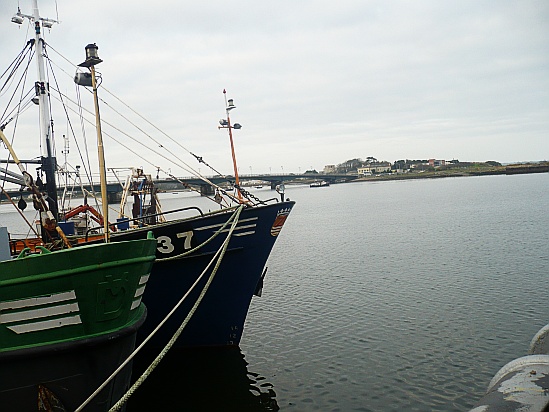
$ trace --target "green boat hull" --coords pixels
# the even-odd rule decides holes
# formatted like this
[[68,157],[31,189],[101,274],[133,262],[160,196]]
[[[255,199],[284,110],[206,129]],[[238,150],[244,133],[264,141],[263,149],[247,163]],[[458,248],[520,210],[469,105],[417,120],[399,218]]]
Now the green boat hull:
[[[153,264],[157,242],[153,239],[92,245],[52,252],[28,255],[22,253],[18,258],[0,262],[0,404],[5,411],[5,405],[13,405],[13,411],[36,411],[39,388],[45,388],[54,393],[67,410],[74,410],[119,366],[135,347],[135,334],[145,318],[146,310],[141,300]],[[104,411],[117,401],[129,384],[131,370],[127,368],[84,410],[89,411]]]
[[[45,405],[54,403],[53,398],[58,400],[62,408],[50,410],[57,412],[72,412],[92,394],[133,351],[135,347],[137,331],[145,320],[146,310],[139,310],[143,317],[132,326],[117,332],[94,338],[77,341],[70,344],[58,344],[22,350],[17,353],[0,354],[0,411],[5,412],[25,412],[50,411],[45,408],[39,409],[37,405],[41,402]],[[129,362],[103,390],[84,408],[84,412],[106,412],[120,399],[130,386],[133,362]]]

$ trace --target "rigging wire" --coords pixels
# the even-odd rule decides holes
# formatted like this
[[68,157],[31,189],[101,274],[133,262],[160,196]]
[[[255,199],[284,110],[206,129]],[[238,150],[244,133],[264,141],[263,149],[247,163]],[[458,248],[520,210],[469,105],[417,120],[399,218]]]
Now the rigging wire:
[[[13,83],[15,74],[28,55],[28,60],[23,75],[17,84],[16,90],[26,82],[29,67],[36,52],[34,47],[35,39],[30,39],[18,55],[6,70],[0,75],[0,79],[6,77],[5,83],[0,90],[0,96]],[[93,179],[91,171],[90,160],[84,124],[85,119],[82,110],[81,98],[79,87],[76,85],[80,122],[84,139],[87,167],[79,144],[63,97],[75,103],[58,90],[59,98],[55,96],[62,104],[68,124],[77,147],[78,152],[84,166],[84,170],[93,190]],[[218,186],[205,177],[179,157],[170,152],[171,158],[149,147],[141,141],[136,139],[112,124],[105,122],[116,130],[160,157],[196,176],[212,186],[219,189],[230,198],[237,199],[232,195],[224,191]],[[48,84],[48,99],[50,103],[49,118],[50,134],[52,145],[52,151],[51,155],[55,156],[55,142],[53,128],[54,124],[53,117],[52,95],[49,91],[50,86],[50,72],[55,84],[59,90],[58,80],[53,69],[53,65],[58,66],[49,58],[47,49],[51,49],[74,67],[72,63],[41,38],[43,46],[43,56],[46,60],[50,70],[46,72]],[[3,120],[16,111],[16,114],[8,121],[16,120],[16,126],[18,117],[31,106],[32,98],[28,98],[34,89],[29,90],[26,94],[21,87],[21,95],[18,104],[5,116],[15,95],[15,91],[2,116]],[[219,175],[220,173],[204,161],[201,157],[197,156],[130,107],[110,91],[103,87],[106,92],[147,123],[181,148],[196,158],[199,163],[203,163]],[[102,103],[150,139],[161,149],[170,151],[152,136],[101,98]],[[196,190],[165,170],[150,161],[112,136],[107,134],[117,143],[171,178],[191,189]],[[102,82],[102,77],[99,72],[99,87]],[[15,126],[12,138],[12,143],[15,135]],[[30,24],[26,27],[28,32]],[[59,68],[69,76],[64,70]],[[217,201],[208,196],[212,200]]]
[[[10,79],[14,74],[17,70],[21,63],[24,59],[24,54],[25,54],[32,50],[32,45],[33,47],[35,39],[32,39],[27,41],[24,47],[21,51],[12,62],[0,76],[0,79],[5,76],[8,71],[12,68],[7,80],[0,90],[0,97],[2,91],[5,87]],[[26,53],[25,50],[28,46],[30,48]]]
[[[123,105],[155,129],[161,133],[165,136],[171,141],[190,154],[196,157],[194,154],[176,140],[174,139],[155,125],[143,116],[128,105],[106,88],[104,86],[103,90],[104,90]],[[158,144],[162,147],[156,140],[152,139]],[[124,118],[126,117],[121,116]]]
[[[176,166],[180,167],[182,166],[169,157],[148,146],[144,143],[116,126],[105,120],[102,120],[102,123],[111,127],[115,130],[132,140],[134,142]],[[140,154],[104,130],[103,134],[109,137],[117,143],[153,167],[161,171],[171,178],[184,185],[186,184],[172,174],[155,164],[146,157]],[[218,189],[220,187],[205,177],[201,176],[201,179]],[[66,100],[74,104],[77,104],[64,94]],[[84,118],[83,119],[91,125],[94,126],[94,122]],[[81,108],[90,115],[93,116],[92,112],[84,108]],[[63,94],[59,90],[55,90],[59,94]],[[196,189],[189,187],[192,191]],[[216,201],[208,196],[206,196],[212,200]],[[233,197],[232,195],[228,194],[228,196]],[[75,110],[71,108],[71,110]],[[177,157],[175,156],[178,161]]]
[[[21,94],[19,100],[19,104],[15,105],[14,110],[17,109],[17,111],[13,118],[15,119],[11,140],[10,144],[13,145],[19,117],[20,114],[28,108],[31,101],[27,101],[27,103],[23,104],[23,99],[29,94],[24,94],[24,87],[21,87]],[[16,88],[13,93],[9,101],[8,106],[10,105],[20,85],[26,83],[28,73],[28,69],[34,53],[29,55],[29,59],[26,66],[22,77],[19,81]],[[6,174],[9,167],[9,161],[11,157],[11,153],[9,153],[7,158],[8,162],[6,168]],[[4,189],[6,183],[6,179],[2,179],[2,189]],[[2,125],[2,129],[5,125]]]
[[[5,115],[13,100],[17,91],[21,86],[21,84],[25,85],[26,81],[29,67],[31,62],[34,55],[34,52],[28,56],[27,64],[23,72],[23,74],[17,83],[17,84],[14,89],[14,91],[11,97],[6,105],[6,108],[0,119],[5,119]],[[13,74],[12,72],[6,82],[9,81],[15,72],[14,70]],[[20,64],[21,63],[19,63],[16,69],[19,68]],[[2,122],[5,120],[0,120]],[[3,86],[2,89],[4,88]]]
[[20,215],[26,223],[29,228],[29,234],[31,230],[34,234],[36,238],[40,239],[40,237],[33,225],[32,225],[23,213],[23,211],[18,208],[15,204],[13,200],[10,196],[5,190],[4,187],[0,187],[1,191],[8,200],[15,208],[16,210]]
[[[18,56],[12,62],[0,76],[1,80],[7,73],[7,77],[4,83],[0,89],[0,96],[4,96],[2,95],[5,94],[4,89],[8,88],[9,87],[8,83],[12,80],[15,73],[24,59],[25,55],[24,57],[23,53],[26,50],[22,50]],[[11,67],[11,70],[8,75],[8,73],[8,69],[9,71]]]
[[[176,140],[163,131],[147,119],[124,102],[113,93],[105,87],[101,88],[118,101],[128,109],[148,124],[182,149],[193,156],[198,162],[206,165],[218,175],[225,176],[206,163],[201,157],[196,155],[189,150]],[[169,151],[168,149],[149,134],[115,109],[107,102],[99,96],[99,100],[104,104],[142,133],[150,139],[161,148]],[[207,183],[216,187],[218,186],[209,181],[195,169],[183,160],[175,156],[176,158],[182,164],[177,164],[177,166],[181,167],[188,172],[202,179]],[[80,68],[74,64],[53,47],[48,47],[56,53],[68,63],[78,70],[80,70]],[[173,156],[173,151],[169,153]]]
[[[89,153],[88,143],[84,121],[82,109],[83,108],[81,100],[80,90],[79,86],[75,84],[76,95],[78,101],[77,105],[81,131],[84,145],[85,161],[80,150],[79,151],[80,156],[86,172],[86,176],[91,183],[91,187],[95,199],[95,194],[91,169],[91,165]],[[74,136],[75,142],[76,140],[76,136]],[[87,161],[87,166],[85,165]]]
[[[170,152],[171,155],[177,159],[180,163],[175,162],[151,148],[147,146],[141,141],[132,137],[132,136],[109,122],[103,120],[102,123],[106,124],[133,140],[147,149],[152,151],[177,166],[192,174],[201,178],[206,179],[190,165]],[[107,102],[99,97],[99,100],[106,106],[146,136],[161,148],[169,150],[149,134],[118,111]],[[58,90],[54,90],[58,93],[74,104],[82,110],[80,94],[78,86],[77,85],[78,93],[78,104]],[[72,63],[53,48],[50,46],[48,47],[57,53],[78,70],[80,69],[72,64]],[[50,60],[50,63],[54,65],[68,76],[73,77],[59,66]],[[94,113],[86,109],[83,110],[94,117]],[[206,182],[215,186],[217,186],[207,180]],[[169,176],[173,178],[171,174],[165,173]],[[91,90],[85,89],[91,94]],[[122,144],[115,139],[114,139],[117,143]],[[107,90],[103,86],[102,90]],[[102,79],[99,74],[99,79]],[[99,82],[98,88],[101,84]],[[117,100],[121,101],[118,97]],[[108,93],[112,95],[109,91]],[[122,146],[126,148],[123,144]]]
[[[100,99],[104,105],[108,106],[108,107],[125,120],[144,134],[148,137],[161,148],[165,149],[164,145],[163,145],[149,134],[118,111],[115,109],[107,102],[102,99]],[[188,172],[199,176],[199,173],[191,166],[177,156],[171,153],[180,163],[186,167],[178,165]],[[116,130],[121,131],[120,128]],[[107,90],[104,87],[103,90]],[[113,127],[115,126],[110,125]]]
[[[170,158],[156,150],[148,146],[144,143],[106,120],[102,120],[102,123],[107,125],[142,146],[150,152],[152,152],[157,155],[176,166],[181,167],[190,173],[193,173],[205,182],[221,191],[221,192],[235,201],[240,203],[236,196],[227,192],[204,176],[202,176],[195,172],[193,168],[189,166],[191,170],[184,167]],[[161,171],[174,180],[180,183],[186,187],[194,191],[199,192],[198,190],[188,185],[161,167],[155,164],[145,157],[120,141],[106,131],[102,131],[104,135],[109,137],[121,146],[155,168]],[[59,90],[54,90],[59,94],[64,96],[67,101],[77,105],[71,98],[65,95]],[[95,115],[91,111],[86,109],[79,105],[79,110],[83,110],[93,117]],[[83,117],[90,125],[95,126],[95,123]],[[216,199],[209,196],[204,196],[217,203]],[[180,159],[174,155],[176,159],[185,164],[187,164]],[[162,148],[165,148],[161,145]]]
[[[90,159],[87,145],[87,141],[85,137],[85,130],[83,127],[83,131],[85,146],[85,151],[87,162],[87,166],[81,151],[80,146],[77,139],[69,114],[67,110],[67,106],[63,99],[64,95],[59,92],[60,87],[56,76],[52,66],[52,62],[50,58],[46,55],[45,56],[50,67],[50,70],[56,86],[59,89],[52,89],[58,93],[59,93],[59,100],[62,106],[65,113],[65,117],[73,138],[76,144],[78,154],[84,166],[84,171],[88,180],[91,184],[92,192],[94,191],[93,187],[93,180],[91,170]],[[77,85],[78,99],[79,97],[79,90]],[[79,100],[79,108],[81,106]],[[97,201],[95,206],[98,206]],[[50,94],[50,100],[51,98],[51,92]]]
[[[146,157],[136,151],[131,147],[125,144],[107,132],[103,130],[103,135],[108,137],[131,153],[156,169],[160,171],[190,190],[200,193],[199,190],[187,184],[168,171],[154,163]],[[115,129],[129,137],[130,139],[156,154],[176,166],[181,166],[171,159],[149,147],[136,139],[120,130],[115,128]],[[92,127],[96,126],[94,122],[86,118],[82,117],[83,121],[88,122]],[[224,191],[223,193],[237,202],[237,197]],[[210,196],[203,196],[205,197],[217,203],[218,203],[215,199]],[[215,185],[213,182],[208,183],[220,190],[219,186]],[[103,122],[111,126],[112,126],[109,122]],[[84,109],[86,111],[91,115],[92,113]],[[70,110],[75,111],[74,109],[70,108]],[[209,182],[205,177],[205,179]]]
[[[86,135],[85,129],[82,120],[82,115],[81,111],[82,107],[81,100],[80,87],[75,83],[76,94],[78,103],[76,103],[67,96],[62,94],[57,90],[53,89],[62,95],[62,96],[71,101],[71,103],[76,104],[79,109],[79,116],[81,125],[81,129],[83,137],[85,149],[86,162],[82,157],[81,151],[79,149],[80,156],[86,170],[86,176],[91,180],[91,168],[89,152]],[[49,65],[53,73],[53,65],[67,76],[70,78],[74,77],[57,64],[51,59],[48,59]],[[48,44],[48,48],[50,49],[58,55],[74,68],[80,71],[80,68],[74,64],[69,60],[61,54],[54,48]],[[73,137],[76,141],[76,136],[72,127]],[[87,161],[87,169],[86,167],[86,163]],[[92,93],[90,90],[90,94]],[[77,146],[78,148],[78,141]]]
[[4,118],[0,122],[2,122],[0,127],[4,128],[10,123],[23,113],[30,107],[34,104],[30,95],[34,93],[34,87],[28,91],[24,95],[21,100],[23,103],[17,105],[12,108],[10,112],[6,113]]
[[[155,143],[160,148],[169,152],[169,157],[148,146],[141,140],[135,138],[109,122],[103,120],[103,123],[108,125],[138,144],[174,165],[196,176],[230,198],[240,203],[238,199],[232,194],[227,192],[204,176],[184,161],[142,129],[125,116],[115,109],[107,102],[100,98],[102,103],[109,107],[115,113],[134,127]],[[134,113],[165,136],[184,150],[194,156],[197,161],[204,164],[214,170],[218,175],[225,176],[206,163],[202,158],[194,154],[149,121],[126,104],[103,86],[102,90],[106,90],[112,96]],[[186,184],[169,172],[154,164],[146,158],[124,144],[117,139],[107,133],[104,133],[120,145],[146,162],[164,173],[171,178],[194,190],[195,189]],[[91,112],[82,108],[80,97],[78,104],[58,90],[53,89],[60,95],[64,97],[70,103],[75,104],[79,107],[79,111],[83,110],[93,116]],[[76,66],[49,44],[47,48],[53,51],[77,70],[81,70]],[[68,76],[73,77],[60,67],[48,58],[49,63],[57,67]],[[84,118],[80,112],[81,124]],[[213,198],[208,196],[210,200],[217,201]],[[89,123],[94,124],[86,119]],[[87,155],[88,160],[89,162],[89,155]],[[178,162],[172,159],[175,158]],[[233,185],[235,184],[229,180]]]

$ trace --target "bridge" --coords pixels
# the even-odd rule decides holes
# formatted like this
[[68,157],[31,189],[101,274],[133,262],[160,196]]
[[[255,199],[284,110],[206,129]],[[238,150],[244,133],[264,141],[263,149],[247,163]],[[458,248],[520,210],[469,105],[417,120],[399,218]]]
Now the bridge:
[[[290,173],[288,174],[247,174],[239,175],[239,179],[242,185],[246,185],[247,182],[265,182],[269,183],[272,190],[278,185],[284,182],[300,183],[300,179],[304,183],[323,180],[331,184],[348,182],[357,178],[358,174],[296,174]],[[199,188],[202,195],[214,195],[214,189],[211,185],[207,184],[203,180],[193,176],[194,177],[179,177],[177,181],[172,179],[154,179],[155,185],[161,190],[167,190],[172,191],[183,190],[190,186]],[[118,181],[112,181],[107,183],[107,196],[110,203],[114,203],[120,200],[120,195],[123,189],[121,185]],[[212,184],[221,185],[230,181],[234,182],[234,176],[217,176],[205,176]],[[15,198],[19,197],[21,193],[19,190],[8,190],[9,197]],[[93,185],[93,191],[98,193],[101,189],[99,183]],[[92,191],[92,187],[89,184],[84,186],[85,190]],[[74,187],[74,193],[82,193],[79,187]],[[64,187],[59,187],[59,192],[63,193]],[[2,192],[0,199],[4,200],[6,198]]]
[[[300,180],[306,183],[311,181],[322,180],[327,181],[332,184],[348,182],[357,178],[358,174],[298,174],[291,173],[287,174],[242,174],[238,176],[242,186],[244,186],[249,182],[256,182],[269,183],[272,190],[278,185],[285,182],[299,183]],[[186,177],[182,178],[178,178],[179,182],[172,179],[160,179],[154,180],[155,184],[160,188],[166,190],[177,190],[184,189],[186,185],[200,187],[201,193],[206,194],[213,194],[213,188],[202,180],[195,177]],[[221,185],[230,181],[234,183],[234,176],[218,176],[205,176],[212,184]]]

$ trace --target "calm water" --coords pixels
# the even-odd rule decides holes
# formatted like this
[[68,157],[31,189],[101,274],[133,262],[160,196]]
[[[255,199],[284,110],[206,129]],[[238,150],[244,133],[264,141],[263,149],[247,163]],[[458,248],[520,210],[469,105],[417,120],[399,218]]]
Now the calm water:
[[467,410],[482,394],[492,376],[507,362],[526,353],[530,340],[538,330],[549,322],[549,309],[546,303],[549,290],[549,174],[543,174],[337,185],[320,189],[296,189],[287,193],[298,203],[271,258],[264,297],[254,301],[242,347],[252,370],[261,374],[272,384],[281,410],[319,411],[450,411]]
[[[214,350],[171,353],[128,404],[128,412],[149,410],[208,411],[466,411],[480,398],[493,375],[506,363],[525,354],[532,336],[549,321],[547,298],[549,290],[549,173],[532,175],[475,177],[333,185],[327,188],[287,187],[287,196],[297,201],[271,256],[263,296],[253,300],[240,350]],[[168,207],[177,200],[166,194],[163,204]],[[271,198],[273,193],[264,188],[255,194]]]

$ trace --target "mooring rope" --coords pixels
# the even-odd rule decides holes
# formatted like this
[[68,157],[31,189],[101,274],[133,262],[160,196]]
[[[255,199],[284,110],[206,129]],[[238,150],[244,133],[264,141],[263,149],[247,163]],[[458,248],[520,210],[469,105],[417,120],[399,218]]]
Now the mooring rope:
[[183,322],[167,344],[151,364],[140,377],[115,405],[110,408],[109,412],[116,412],[124,405],[132,394],[136,391],[152,372],[171,348],[186,326],[194,314],[214,278],[226,252],[230,240],[238,222],[240,214],[244,207],[243,204],[236,209],[234,214],[229,219],[232,223],[226,239],[203,271],[191,287],[174,307],[149,335],[115,371],[107,378],[105,382],[90,395],[74,412],[79,412],[105,387],[137,354],[143,347],[166,322],[172,315],[182,304],[194,288],[200,281],[210,268],[214,261],[216,261],[214,268],[199,296]]

